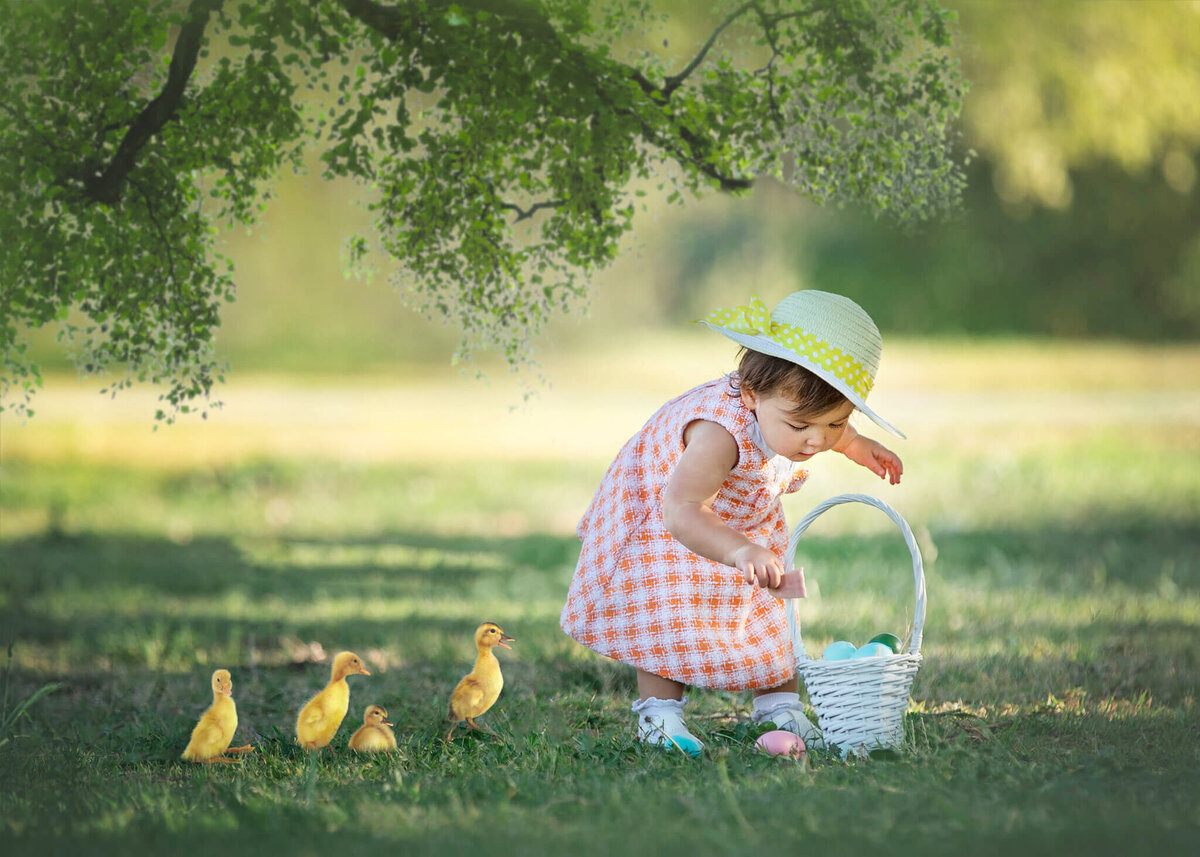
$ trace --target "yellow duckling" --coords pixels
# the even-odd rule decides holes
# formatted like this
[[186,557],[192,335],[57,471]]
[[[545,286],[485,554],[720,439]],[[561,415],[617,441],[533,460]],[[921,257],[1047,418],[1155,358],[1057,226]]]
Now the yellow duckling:
[[473,719],[482,715],[496,702],[504,685],[499,662],[493,650],[496,645],[511,649],[508,643],[515,641],[512,637],[505,635],[501,628],[493,623],[485,623],[476,628],[475,639],[478,654],[472,671],[461,680],[451,694],[448,717],[454,722],[444,740],[451,741],[453,732],[459,722],[464,720],[473,729],[480,729]]
[[242,760],[226,758],[224,752],[239,753],[251,752],[254,748],[249,745],[233,748],[229,747],[238,724],[236,709],[232,696],[232,684],[230,671],[218,668],[213,674],[211,681],[214,698],[213,703],[200,718],[192,733],[189,743],[181,755],[184,760],[205,763],[235,763]]
[[349,742],[349,748],[359,752],[389,752],[397,748],[397,743],[393,731],[390,727],[394,725],[387,718],[387,711],[379,705],[369,705],[366,710],[364,716],[364,725],[353,734]]
[[352,652],[344,651],[336,656],[333,663],[331,679],[327,686],[308,702],[299,713],[296,729],[298,742],[307,749],[317,749],[327,746],[336,733],[348,709],[349,703],[349,688],[346,677],[352,674],[371,675],[360,658]]

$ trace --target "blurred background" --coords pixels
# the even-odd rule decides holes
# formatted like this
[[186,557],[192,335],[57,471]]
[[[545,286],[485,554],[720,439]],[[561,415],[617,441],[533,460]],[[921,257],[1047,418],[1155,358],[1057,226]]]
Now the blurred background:
[[[1186,0],[1131,2],[955,2],[946,4],[959,14],[963,71],[972,84],[962,116],[961,154],[973,150],[964,212],[958,219],[910,234],[848,210],[817,209],[767,180],[745,199],[712,196],[670,207],[651,191],[648,206],[618,263],[594,280],[588,319],[562,319],[541,344],[550,353],[608,339],[632,328],[679,330],[710,309],[758,292],[769,304],[795,288],[814,287],[846,293],[867,308],[888,337],[989,338],[1030,337],[1148,343],[1194,342],[1200,332],[1200,3]],[[239,300],[225,312],[218,347],[236,373],[404,371],[411,364],[441,365],[448,360],[458,336],[404,308],[384,271],[372,284],[344,278],[340,259],[345,237],[370,229],[358,187],[320,180],[315,159],[310,174],[281,179],[259,230],[226,237],[239,274]],[[707,33],[706,22],[689,3],[676,3],[669,28],[645,33],[645,44],[687,57]],[[41,340],[43,363],[52,370],[70,367],[49,331]]]

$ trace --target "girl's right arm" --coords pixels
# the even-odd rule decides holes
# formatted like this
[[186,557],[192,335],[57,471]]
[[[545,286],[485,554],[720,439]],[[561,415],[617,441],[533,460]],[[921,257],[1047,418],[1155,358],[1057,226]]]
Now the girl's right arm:
[[684,430],[685,449],[664,490],[663,499],[664,523],[668,532],[692,552],[723,564],[738,568],[747,582],[770,588],[778,588],[784,571],[782,561],[774,552],[751,541],[742,534],[725,525],[712,509],[712,504],[721,486],[739,460],[737,442],[729,432],[715,422],[697,419]]

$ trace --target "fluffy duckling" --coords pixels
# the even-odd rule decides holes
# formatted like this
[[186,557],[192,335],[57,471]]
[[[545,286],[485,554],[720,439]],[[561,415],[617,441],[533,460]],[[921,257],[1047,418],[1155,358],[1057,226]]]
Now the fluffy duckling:
[[343,651],[334,658],[331,679],[327,686],[308,702],[299,713],[296,728],[298,742],[307,749],[318,749],[327,746],[336,733],[348,709],[349,703],[349,688],[346,677],[353,674],[371,675],[361,660],[354,652]]
[[480,729],[473,719],[482,715],[496,702],[504,685],[499,662],[493,651],[496,646],[511,648],[508,643],[515,641],[513,637],[507,636],[497,624],[488,622],[479,626],[475,633],[475,642],[478,654],[472,671],[461,680],[451,694],[448,717],[454,722],[444,739],[451,742],[454,729],[464,719],[471,729]]
[[238,723],[236,707],[232,698],[232,684],[230,671],[218,668],[212,675],[211,684],[213,692],[213,703],[200,718],[191,735],[190,741],[180,757],[184,760],[205,763],[235,763],[241,760],[224,757],[224,752],[239,753],[251,752],[254,748],[249,745],[233,748],[229,747]]
[[387,711],[379,705],[369,705],[366,710],[364,716],[364,725],[353,734],[349,742],[349,748],[359,752],[389,752],[397,748],[397,744],[392,728],[393,724],[387,719]]

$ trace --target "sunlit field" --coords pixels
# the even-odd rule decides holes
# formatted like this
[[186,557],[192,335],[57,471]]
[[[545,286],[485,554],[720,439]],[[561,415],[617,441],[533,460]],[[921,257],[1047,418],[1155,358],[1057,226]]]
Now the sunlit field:
[[[545,355],[545,381],[432,369],[402,376],[231,376],[219,409],[153,430],[154,393],[135,389],[110,400],[69,378],[49,378],[30,422],[0,421],[0,643],[12,647],[2,681],[4,715],[46,683],[59,684],[0,737],[0,835],[6,853],[93,853],[184,850],[248,853],[750,853],[756,849],[834,853],[1188,853],[1200,845],[1200,710],[1200,347],[889,341],[872,404],[910,437],[891,444],[905,460],[904,482],[893,488],[836,456],[815,459],[809,484],[786,502],[792,521],[830,494],[865,491],[887,500],[913,525],[925,559],[928,597],[922,664],[913,686],[904,753],[861,761],[813,751],[797,764],[756,753],[747,695],[708,691],[691,694],[706,753],[699,761],[639,747],[632,740],[633,672],[576,646],[556,625],[578,550],[572,529],[614,452],[664,399],[730,368],[733,355],[699,332]],[[812,596],[801,606],[808,651],[888,630],[904,635],[914,616],[909,555],[895,527],[874,509],[841,506],[822,517],[800,544]],[[443,742],[447,696],[473,659],[471,631],[490,619],[518,640],[501,658],[507,685],[483,720],[497,733]],[[293,746],[295,712],[327,679],[331,655],[348,648],[365,657],[373,675],[351,679],[351,709],[330,753],[309,757]],[[241,724],[235,741],[258,747],[240,766],[195,766],[178,761],[218,666],[231,670]],[[392,757],[364,759],[344,750],[368,703],[386,706],[401,745]],[[859,429],[884,439],[865,418]]]

